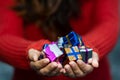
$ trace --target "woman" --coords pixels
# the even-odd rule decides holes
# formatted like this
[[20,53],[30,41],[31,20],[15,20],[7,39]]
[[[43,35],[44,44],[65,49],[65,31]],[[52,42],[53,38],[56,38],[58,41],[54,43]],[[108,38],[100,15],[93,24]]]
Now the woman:
[[[1,19],[0,28],[0,60],[5,62],[15,67],[15,73],[14,80],[31,80],[35,79],[50,80],[57,80],[55,79],[62,80],[60,79],[67,80],[87,80],[89,79],[94,80],[98,79],[99,80],[111,80],[110,76],[109,67],[109,65],[106,56],[113,47],[117,39],[118,30],[117,7],[117,0],[75,0],[28,0],[20,0],[15,3],[16,7],[12,8],[14,9],[9,9],[5,6],[0,8],[0,21]],[[58,63],[54,62],[50,64],[48,59],[46,59],[38,60],[38,56],[40,55],[42,50],[42,46],[47,43],[50,43],[50,41],[56,41],[58,36],[62,36],[66,34],[71,31],[72,30],[73,30],[82,36],[85,45],[90,47],[94,49],[93,57],[90,61],[89,59],[89,64],[85,64],[80,60],[76,62],[71,62],[63,67]],[[5,1],[1,1],[1,3],[3,2]],[[99,59],[99,64],[98,62]],[[96,68],[98,69],[93,69]],[[51,77],[46,77],[49,76]]]

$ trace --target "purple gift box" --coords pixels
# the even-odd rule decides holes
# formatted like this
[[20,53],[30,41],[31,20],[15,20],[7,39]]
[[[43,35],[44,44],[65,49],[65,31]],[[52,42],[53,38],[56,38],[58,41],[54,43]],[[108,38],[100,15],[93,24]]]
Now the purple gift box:
[[54,61],[62,55],[63,53],[58,47],[56,44],[57,43],[51,43],[53,44],[49,44],[43,51],[44,51],[47,58],[49,58],[49,59],[52,63]]

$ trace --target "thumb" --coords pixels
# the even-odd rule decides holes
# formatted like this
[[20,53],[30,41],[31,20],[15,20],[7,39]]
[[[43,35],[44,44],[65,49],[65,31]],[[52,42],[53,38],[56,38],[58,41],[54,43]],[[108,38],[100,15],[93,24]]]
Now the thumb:
[[95,52],[93,52],[92,62],[92,66],[96,68],[100,67],[99,66],[98,60],[99,60],[98,54]]
[[33,49],[29,49],[28,53],[29,57],[29,59],[33,61],[37,61],[41,53],[40,51]]

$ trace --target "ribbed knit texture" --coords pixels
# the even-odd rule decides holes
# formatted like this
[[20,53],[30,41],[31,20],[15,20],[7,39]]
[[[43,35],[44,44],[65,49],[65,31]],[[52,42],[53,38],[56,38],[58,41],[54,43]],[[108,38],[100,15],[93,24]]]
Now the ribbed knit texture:
[[[90,74],[83,78],[72,79],[64,76],[53,77],[49,78],[45,77],[42,77],[38,75],[33,71],[30,68],[29,64],[29,60],[27,59],[27,55],[26,51],[28,47],[33,47],[37,49],[41,49],[44,44],[50,42],[47,40],[45,40],[41,32],[33,25],[29,25],[28,28],[24,29],[23,26],[23,22],[21,18],[16,15],[16,13],[11,10],[8,9],[4,6],[8,6],[5,2],[5,0],[1,0],[0,4],[3,4],[0,7],[0,60],[6,62],[11,65],[15,67],[15,76],[14,80],[60,80],[89,80],[87,79],[94,80],[110,80],[109,69],[108,63],[106,57],[107,54],[111,51],[115,44],[117,39],[118,29],[118,5],[117,7],[118,0],[85,0],[82,9],[82,17],[76,20],[71,19],[70,22],[74,31],[81,35],[86,45],[92,48],[99,54],[100,60],[100,67],[97,69],[96,69]],[[12,0],[7,0],[6,2],[9,1],[11,1]],[[39,43],[39,46],[35,44]]]
[[27,57],[28,56],[27,52],[27,48],[31,46],[31,48],[34,44],[36,49],[39,48],[39,50],[41,50],[43,45],[46,43],[50,42],[47,40],[42,39],[38,41],[33,41],[25,40],[25,38],[23,38],[24,36],[22,20],[13,12],[12,11],[1,8],[0,7],[0,11],[2,11],[0,17],[0,60],[1,60],[15,67],[15,68],[26,69],[30,69],[29,61]]

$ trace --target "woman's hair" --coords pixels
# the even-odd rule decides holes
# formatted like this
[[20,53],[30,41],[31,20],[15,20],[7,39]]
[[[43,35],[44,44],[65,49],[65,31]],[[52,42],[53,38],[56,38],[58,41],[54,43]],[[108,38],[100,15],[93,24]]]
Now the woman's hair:
[[79,14],[80,8],[79,10],[80,6],[80,2],[79,1],[81,0],[17,0],[17,4],[14,9],[19,12],[20,12],[24,13],[22,15],[24,19],[25,22],[28,23],[39,21],[43,21],[43,25],[50,26],[55,26],[59,27],[60,26],[65,27],[70,26],[69,21],[70,17],[74,17],[74,18],[76,17],[77,18]]

